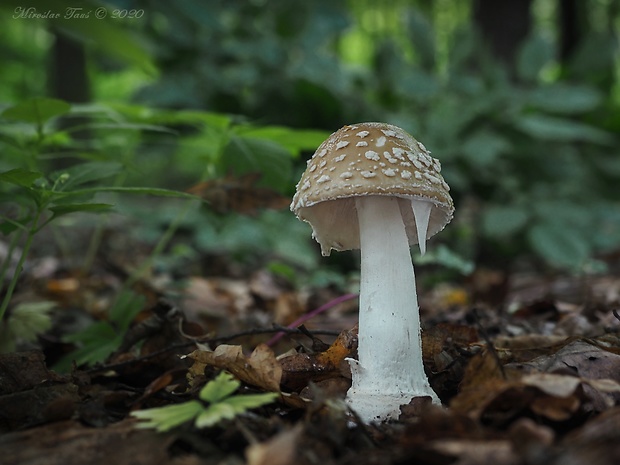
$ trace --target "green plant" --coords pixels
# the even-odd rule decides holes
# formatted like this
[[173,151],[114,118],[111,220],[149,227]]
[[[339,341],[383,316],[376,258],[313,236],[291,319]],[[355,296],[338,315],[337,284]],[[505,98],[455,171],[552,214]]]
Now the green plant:
[[59,360],[54,367],[58,371],[64,372],[69,371],[73,363],[77,365],[91,365],[104,360],[116,350],[121,345],[124,336],[137,314],[143,310],[146,297],[124,289],[116,298],[108,313],[108,320],[100,321],[94,323],[82,330],[65,336],[63,340],[68,343],[75,343],[78,348]]
[[152,428],[160,432],[165,432],[186,422],[193,421],[197,428],[211,427],[225,420],[232,419],[236,416],[244,413],[250,409],[256,408],[272,402],[278,397],[278,393],[248,394],[232,395],[242,384],[226,372],[221,372],[217,377],[210,381],[200,390],[199,399],[168,406],[137,411],[132,412],[132,416],[142,421],[137,424],[137,428]]
[[[60,100],[36,98],[11,106],[0,114],[5,123],[0,129],[0,147],[7,156],[0,165],[11,169],[0,172],[0,231],[10,238],[8,259],[2,265],[2,277],[8,272],[12,256],[20,250],[17,264],[0,309],[0,319],[8,307],[25,261],[36,237],[46,226],[63,216],[76,213],[106,213],[115,210],[158,225],[153,236],[154,246],[150,255],[129,277],[110,309],[109,320],[97,323],[87,330],[67,337],[67,341],[78,344],[78,350],[59,364],[64,369],[69,368],[71,356],[80,364],[103,361],[118,345],[132,320],[117,321],[118,309],[127,316],[139,310],[137,299],[127,299],[128,289],[164,254],[179,228],[195,227],[199,249],[214,250],[224,245],[233,254],[256,254],[255,237],[250,239],[241,232],[248,229],[267,239],[266,243],[278,245],[274,250],[282,258],[307,267],[309,253],[300,255],[294,238],[278,241],[271,236],[282,235],[281,216],[274,212],[264,212],[258,221],[234,214],[214,215],[207,209],[200,212],[201,202],[185,202],[185,206],[169,205],[175,212],[167,217],[165,204],[154,212],[138,203],[132,210],[130,202],[124,201],[119,207],[113,209],[117,194],[143,194],[192,200],[197,197],[180,191],[149,186],[160,185],[176,188],[219,179],[227,175],[240,176],[257,174],[257,186],[266,186],[284,196],[292,185],[294,159],[304,150],[313,149],[326,134],[321,131],[295,130],[284,127],[259,127],[229,116],[199,111],[159,110],[137,105],[70,105]],[[82,267],[83,272],[89,271],[100,243],[106,217],[95,226]],[[53,169],[58,161],[74,159],[66,168]],[[64,125],[56,124],[58,116],[64,118]],[[259,253],[269,253],[266,246],[258,249]],[[303,235],[297,235],[299,244]]]
[[[198,99],[217,111],[235,111],[271,121],[336,129],[344,123],[372,120],[391,122],[419,136],[443,163],[445,177],[453,189],[461,229],[445,235],[454,250],[471,261],[488,265],[509,265],[517,260],[577,272],[592,268],[598,255],[611,251],[619,239],[617,179],[620,169],[618,158],[618,86],[605,85],[616,67],[614,30],[584,25],[583,38],[569,63],[560,58],[560,45],[549,38],[555,34],[538,23],[520,50],[512,74],[488,53],[488,47],[470,25],[470,1],[457,5],[399,2],[388,7],[362,2],[348,5],[319,2],[303,6],[303,16],[286,2],[275,2],[269,10],[250,3],[241,8],[227,4],[189,2],[182,8],[169,7],[163,12],[170,20],[169,29],[189,31],[173,40],[164,28],[150,35],[162,50],[185,52],[162,54],[160,80],[140,90],[138,98],[174,105],[190,105]],[[228,17],[226,22],[212,22],[215,17]]]
[[[595,85],[582,76],[578,79],[565,79],[558,67],[556,46],[537,30],[522,46],[514,77],[486,53],[485,45],[472,28],[462,28],[454,34],[444,72],[426,60],[408,61],[400,47],[388,41],[376,53],[377,73],[384,100],[393,103],[383,109],[386,120],[395,122],[415,134],[423,135],[425,143],[442,162],[444,176],[452,188],[461,229],[453,228],[451,243],[457,252],[483,266],[509,267],[516,261],[580,273],[597,268],[596,256],[614,249],[620,237],[619,198],[616,187],[618,169],[617,106],[606,95],[607,89]],[[434,43],[435,31],[428,25],[411,31],[411,39],[420,57],[438,56]],[[577,54],[573,66],[578,66],[577,60],[587,60],[589,55]]]
[[65,150],[72,147],[66,140],[59,142],[66,134],[55,130],[49,122],[59,116],[69,114],[72,106],[60,100],[39,98],[17,104],[4,110],[1,115],[5,120],[12,122],[13,126],[6,125],[0,139],[4,144],[12,149],[11,155],[25,165],[0,172],[1,191],[0,200],[3,210],[0,216],[0,233],[14,236],[10,243],[8,258],[4,262],[0,275],[4,277],[19,242],[24,241],[14,273],[0,306],[0,321],[7,309],[35,236],[50,223],[65,215],[76,213],[103,213],[111,211],[113,204],[94,200],[95,195],[111,192],[194,198],[194,196],[181,192],[158,188],[106,185],[105,181],[122,171],[124,165],[110,160],[83,162],[64,169],[44,173],[41,157],[60,143]]
[[[24,313],[21,306],[15,307],[8,319],[4,319],[35,237],[47,226],[65,215],[79,213],[106,213],[114,209],[111,203],[98,201],[95,196],[116,193],[168,196],[193,199],[192,195],[160,188],[121,186],[124,168],[131,160],[125,158],[124,163],[114,160],[103,151],[99,155],[81,146],[84,142],[69,137],[74,127],[62,130],[53,125],[54,118],[68,116],[82,111],[60,100],[37,98],[16,104],[4,110],[0,116],[6,121],[0,133],[0,140],[8,165],[17,166],[0,173],[0,233],[10,237],[7,259],[3,263],[0,273],[3,282],[15,254],[19,253],[16,265],[0,306],[0,319],[7,343],[2,350],[14,350],[15,344],[8,341],[32,340],[33,335],[50,328],[49,308],[31,307],[40,310],[37,317],[32,312]],[[103,360],[118,346],[135,313],[142,308],[141,299],[125,291],[120,294],[110,311],[110,322],[100,322],[82,332],[69,336],[67,341],[86,344],[71,355],[80,363],[91,363]],[[87,160],[59,170],[49,170],[47,158],[57,159],[68,154]],[[166,130],[159,128],[118,123],[105,129],[149,129]],[[67,358],[58,365],[66,369],[71,365]]]
[[53,301],[41,301],[40,302],[22,303],[14,307],[9,317],[0,322],[0,353],[6,353],[15,351],[18,343],[27,343],[34,342],[39,334],[49,330],[52,326],[51,312],[56,305]]

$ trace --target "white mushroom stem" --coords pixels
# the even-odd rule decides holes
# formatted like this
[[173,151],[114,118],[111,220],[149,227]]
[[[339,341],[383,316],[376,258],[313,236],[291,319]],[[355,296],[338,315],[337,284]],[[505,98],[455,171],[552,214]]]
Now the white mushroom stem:
[[431,388],[425,373],[422,360],[420,324],[414,272],[407,236],[397,198],[385,196],[356,197],[356,206],[360,228],[361,262],[360,307],[358,345],[358,361],[350,360],[352,375],[352,386],[347,394],[347,404],[367,423],[399,418],[401,404],[408,404],[413,397],[430,396],[434,403],[439,403],[439,399]]

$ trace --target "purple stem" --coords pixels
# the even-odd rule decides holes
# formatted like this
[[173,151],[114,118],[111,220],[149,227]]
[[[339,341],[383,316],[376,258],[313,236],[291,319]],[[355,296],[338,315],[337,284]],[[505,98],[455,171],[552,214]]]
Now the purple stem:
[[[294,328],[299,326],[315,316],[333,307],[338,304],[358,297],[358,294],[353,293],[349,293],[338,297],[311,311],[303,315],[293,322],[286,327],[289,328]],[[265,345],[272,346],[280,340],[286,333],[282,332],[277,332]]]

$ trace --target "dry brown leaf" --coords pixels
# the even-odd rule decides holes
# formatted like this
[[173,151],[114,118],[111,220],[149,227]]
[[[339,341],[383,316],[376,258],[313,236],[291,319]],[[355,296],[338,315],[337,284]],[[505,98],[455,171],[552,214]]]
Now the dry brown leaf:
[[501,371],[494,356],[486,351],[473,358],[467,366],[459,394],[452,399],[449,406],[457,413],[465,414],[478,419],[486,407],[499,395],[511,387],[511,384],[501,376]]
[[195,361],[190,372],[202,374],[206,365],[228,370],[244,383],[273,392],[279,392],[282,375],[282,368],[271,349],[264,344],[258,345],[249,357],[245,356],[241,346],[221,344],[214,351],[196,350],[187,356]]
[[506,465],[516,465],[519,461],[515,453],[511,443],[507,440],[497,440],[477,441],[452,439],[434,441],[431,445],[431,449],[442,454],[457,459],[449,463],[457,465],[476,465],[483,464]]
[[528,454],[533,448],[535,453],[543,447],[550,447],[555,441],[556,435],[553,429],[548,426],[539,424],[530,418],[524,417],[515,421],[511,426],[508,432],[509,438],[517,448],[520,454]]
[[522,364],[522,369],[549,372],[571,370],[576,375],[588,379],[596,379],[611,378],[620,382],[620,356],[611,351],[596,345],[596,341],[584,339],[572,340],[555,352],[550,354],[538,357]]
[[571,340],[564,336],[533,334],[526,334],[518,336],[499,336],[494,341],[494,345],[503,361],[508,362],[525,362],[540,356],[554,353]]
[[[556,373],[532,373],[522,374],[505,365],[505,378],[498,376],[498,363],[489,351],[474,357],[467,368],[460,393],[452,399],[451,406],[455,412],[466,414],[475,419],[485,418],[490,421],[501,423],[525,409],[529,410],[539,416],[554,421],[568,420],[589,402],[589,408],[600,411],[613,405],[615,396],[620,392],[620,383],[610,379],[594,380]],[[579,389],[586,384],[588,389]]]
[[298,423],[295,427],[280,433],[265,442],[250,445],[245,451],[247,462],[248,465],[294,465],[298,463],[296,456],[299,440],[303,431],[303,424]]
[[125,420],[102,427],[86,426],[75,420],[69,421],[55,422],[41,426],[20,431],[0,437],[0,446],[3,464],[38,465],[64,465],[83,464],[96,465],[111,464],[162,465],[171,463],[169,457],[168,450],[174,439],[174,435],[162,435],[146,430],[135,429],[135,420]]
[[614,380],[608,379],[591,379],[589,380],[582,380],[597,390],[601,392],[608,393],[620,393],[620,383]]
[[307,386],[310,381],[315,382],[335,377],[341,376],[341,368],[346,358],[350,356],[357,346],[357,325],[353,329],[342,331],[332,345],[326,350],[317,354],[298,353],[285,357],[279,359],[283,370],[283,375],[282,384],[292,390],[299,390]]
[[522,377],[520,382],[526,385],[538,388],[541,391],[551,396],[558,397],[570,397],[581,383],[581,379],[573,376],[547,373],[533,373]]
[[553,421],[564,421],[569,419],[577,412],[581,405],[580,399],[575,395],[564,397],[556,397],[549,395],[539,395],[534,397],[529,407],[535,414]]
[[445,323],[440,323],[422,332],[423,357],[426,364],[430,364],[436,361],[440,355],[452,346],[463,347],[467,347],[471,344],[479,341],[478,331],[470,326]]
[[558,453],[555,459],[550,465],[560,465],[569,463],[578,464],[601,465],[617,465],[620,461],[620,407],[615,407],[600,414],[591,419],[582,427],[574,430],[564,437],[558,449]]

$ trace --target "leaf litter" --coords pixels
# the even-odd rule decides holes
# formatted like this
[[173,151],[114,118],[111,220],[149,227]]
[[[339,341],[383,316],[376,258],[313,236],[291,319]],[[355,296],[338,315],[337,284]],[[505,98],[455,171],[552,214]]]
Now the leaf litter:
[[[347,359],[357,355],[356,300],[342,298],[344,294],[328,288],[298,291],[264,269],[244,277],[190,277],[177,306],[160,300],[167,291],[150,278],[136,284],[131,291],[145,297],[115,351],[99,364],[75,366],[64,375],[49,368],[73,349],[60,336],[78,322],[106,321],[100,309],[109,305],[120,284],[115,266],[90,278],[51,268],[33,278],[41,300],[52,301],[65,310],[53,314],[53,325],[36,344],[26,344],[23,351],[0,355],[0,445],[4,464],[136,463],[165,464],[378,464],[425,463],[553,465],[567,463],[620,464],[620,323],[617,316],[619,282],[608,276],[590,284],[587,300],[557,292],[540,292],[538,283],[507,292],[502,305],[478,290],[484,288],[480,281],[443,288],[440,295],[429,290],[421,300],[422,319],[428,324],[423,334],[423,358],[430,382],[444,404],[441,408],[415,399],[402,407],[399,422],[364,426],[342,401],[352,380]],[[171,406],[192,405],[201,412],[219,404],[200,393],[223,373],[230,377],[226,394],[242,399],[273,392],[275,402],[232,411],[220,412],[197,426],[187,421],[163,433],[137,428],[140,412]],[[17,295],[23,302],[36,301],[33,295]],[[575,288],[554,282],[555,289]],[[330,308],[303,318],[322,306]],[[300,328],[286,326],[302,320]]]

